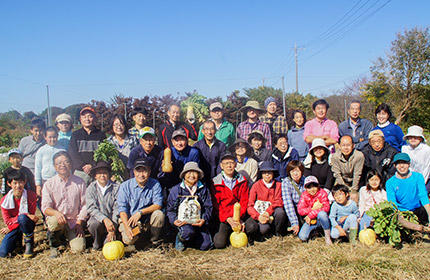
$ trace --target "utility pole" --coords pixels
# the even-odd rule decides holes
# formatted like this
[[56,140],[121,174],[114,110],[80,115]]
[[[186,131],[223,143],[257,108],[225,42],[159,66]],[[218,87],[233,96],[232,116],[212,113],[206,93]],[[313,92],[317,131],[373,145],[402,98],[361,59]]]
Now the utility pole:
[[286,117],[286,111],[285,96],[285,91],[284,76],[281,77],[282,81],[282,93],[283,109],[283,113],[285,119]]
[[126,103],[123,103],[124,107],[124,119],[127,120],[127,110]]
[[346,105],[347,107],[346,100],[346,99],[344,99],[344,113],[345,121],[347,121],[347,108]]
[[297,56],[298,58],[297,51],[297,46],[296,42],[294,47],[295,55],[295,62],[296,78],[296,93],[298,93],[298,60]]
[[264,89],[264,86],[265,78],[262,78],[262,86]]
[[47,107],[48,119],[48,126],[51,126],[52,125],[51,122],[52,117],[51,114],[50,100],[49,95],[49,85],[46,85],[47,93],[47,101],[48,109]]

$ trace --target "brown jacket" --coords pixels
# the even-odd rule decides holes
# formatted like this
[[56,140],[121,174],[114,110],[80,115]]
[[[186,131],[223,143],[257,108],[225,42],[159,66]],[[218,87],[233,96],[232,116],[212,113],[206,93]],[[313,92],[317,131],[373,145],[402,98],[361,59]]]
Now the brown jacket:
[[336,153],[331,155],[331,159],[330,163],[335,180],[335,184],[341,184],[346,185],[352,188],[352,190],[358,192],[360,179],[362,173],[364,162],[364,157],[363,153],[355,149],[347,161],[344,156],[338,149]]

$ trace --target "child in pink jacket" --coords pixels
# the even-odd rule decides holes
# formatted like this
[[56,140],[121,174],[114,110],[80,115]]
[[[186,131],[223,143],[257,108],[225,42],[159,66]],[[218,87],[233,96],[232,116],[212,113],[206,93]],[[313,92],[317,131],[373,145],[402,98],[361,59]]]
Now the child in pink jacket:
[[303,241],[307,241],[311,232],[318,227],[322,227],[324,230],[326,244],[331,244],[330,231],[330,222],[328,217],[328,213],[330,209],[330,205],[326,191],[320,188],[318,180],[315,176],[309,176],[305,178],[304,185],[305,189],[300,198],[297,208],[299,214],[304,217],[305,222],[302,227],[299,233],[299,238]]

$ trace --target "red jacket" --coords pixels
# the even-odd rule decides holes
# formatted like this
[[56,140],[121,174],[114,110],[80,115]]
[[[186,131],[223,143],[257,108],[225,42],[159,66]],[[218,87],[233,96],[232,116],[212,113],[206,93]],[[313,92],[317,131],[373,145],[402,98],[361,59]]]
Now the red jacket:
[[[313,196],[312,196],[305,190],[302,194],[300,198],[299,202],[297,206],[298,213],[302,216],[307,216],[311,219],[316,219],[318,214],[320,211],[324,211],[328,213],[330,209],[330,205],[326,191],[324,189],[320,188],[317,193]],[[317,210],[312,210],[312,207],[317,200],[319,200],[319,202],[323,204],[323,207]]]
[[269,201],[271,204],[267,210],[266,210],[270,216],[273,214],[275,208],[279,207],[283,207],[281,183],[277,181],[274,182],[275,185],[270,188],[267,188],[262,178],[255,183],[253,185],[250,191],[249,197],[248,208],[247,210],[249,215],[256,221],[260,215],[254,207],[256,201],[258,200],[265,201]]
[[[10,231],[11,231],[19,227],[18,221],[18,217],[20,204],[20,199],[14,199],[15,204],[15,208],[13,209],[5,209],[1,206],[1,210],[4,222]],[[30,190],[27,190],[27,194],[28,210],[29,214],[33,214],[34,215],[36,211],[37,202],[37,198],[36,193]],[[0,206],[2,204],[6,197],[6,196],[7,195],[3,196],[0,202]]]
[[223,179],[222,172],[212,179],[215,199],[213,203],[214,204],[214,208],[219,217],[220,222],[226,222],[227,218],[233,217],[233,213],[234,205],[237,201],[241,204],[240,218],[243,219],[246,214],[249,196],[249,189],[247,181],[240,173],[232,190],[229,189],[225,184]]

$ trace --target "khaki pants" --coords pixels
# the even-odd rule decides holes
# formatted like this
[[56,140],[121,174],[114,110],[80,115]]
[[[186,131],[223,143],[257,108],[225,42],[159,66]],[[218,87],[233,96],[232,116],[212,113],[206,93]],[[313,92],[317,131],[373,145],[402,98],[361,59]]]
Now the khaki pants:
[[73,253],[79,253],[84,251],[86,246],[84,237],[77,237],[74,229],[70,229],[67,224],[58,224],[58,219],[54,216],[46,216],[46,222],[48,229],[50,245],[52,247],[58,247],[54,245],[58,242],[57,237],[60,235],[65,235],[68,241],[70,246]]
[[[151,235],[151,242],[157,241],[161,232],[161,230],[164,224],[165,215],[164,214],[161,210],[157,210],[150,214],[149,223],[145,223],[142,227],[142,231],[147,231],[149,228]],[[139,235],[134,236],[131,240],[125,232],[125,227],[120,218],[119,223],[119,231],[121,234],[123,243],[127,245],[131,245],[135,243],[138,239]],[[141,220],[142,220],[146,217],[142,217]]]

